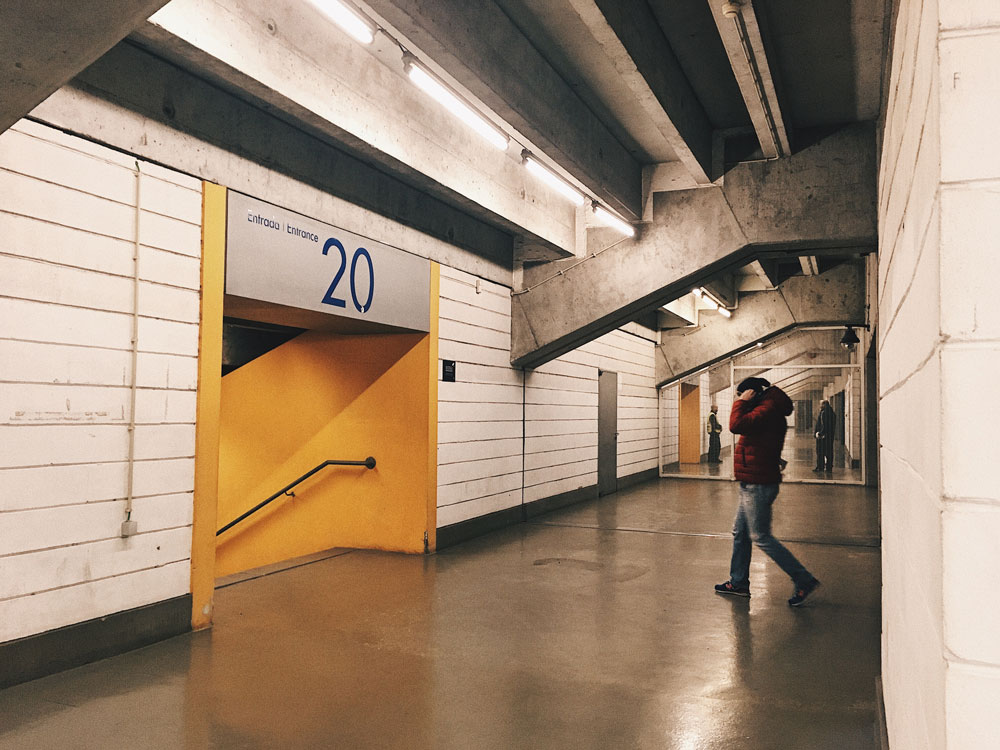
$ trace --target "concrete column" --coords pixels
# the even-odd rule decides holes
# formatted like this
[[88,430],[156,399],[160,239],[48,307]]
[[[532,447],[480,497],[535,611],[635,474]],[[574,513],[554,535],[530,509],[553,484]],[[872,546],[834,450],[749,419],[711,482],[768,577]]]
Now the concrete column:
[[880,450],[883,532],[883,682],[890,746],[912,750],[975,750],[995,747],[1000,730],[1000,641],[997,637],[1000,602],[988,589],[1000,558],[1000,486],[996,474],[996,373],[1000,371],[1000,304],[992,271],[1000,250],[1000,143],[994,136],[1000,93],[1000,6],[991,0],[970,0],[960,3],[900,3],[895,31],[880,177],[879,338]]

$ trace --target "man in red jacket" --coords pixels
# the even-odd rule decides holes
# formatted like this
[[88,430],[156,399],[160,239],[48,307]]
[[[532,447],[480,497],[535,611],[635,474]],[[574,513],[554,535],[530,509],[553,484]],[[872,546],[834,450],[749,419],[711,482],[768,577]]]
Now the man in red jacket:
[[792,402],[784,392],[764,379],[753,377],[745,380],[736,387],[737,396],[730,415],[730,431],[741,436],[735,448],[734,462],[735,476],[739,483],[739,502],[733,527],[733,548],[729,581],[715,586],[715,592],[750,597],[749,571],[753,542],[793,579],[794,591],[787,604],[799,607],[820,583],[771,532],[772,505],[778,494],[781,478],[779,465],[787,427],[786,417],[793,411]]

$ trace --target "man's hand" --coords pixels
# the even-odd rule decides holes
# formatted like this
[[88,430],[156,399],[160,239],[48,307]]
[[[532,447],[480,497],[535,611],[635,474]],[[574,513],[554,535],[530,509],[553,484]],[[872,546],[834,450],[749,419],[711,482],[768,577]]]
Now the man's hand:
[[748,401],[752,399],[756,394],[753,389],[747,389],[737,394],[737,399],[744,401]]

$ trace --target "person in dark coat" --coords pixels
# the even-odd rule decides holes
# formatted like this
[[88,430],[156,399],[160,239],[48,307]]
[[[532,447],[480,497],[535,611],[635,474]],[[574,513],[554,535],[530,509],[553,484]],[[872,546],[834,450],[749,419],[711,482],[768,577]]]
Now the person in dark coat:
[[835,424],[835,413],[827,400],[823,400],[815,425],[816,451],[816,466],[813,472],[833,472],[833,451]]
[[708,463],[720,463],[722,426],[717,418],[718,406],[712,403],[710,414],[707,421],[706,429],[709,435],[709,447],[707,459]]
[[771,532],[772,506],[778,494],[781,480],[780,462],[787,426],[786,418],[793,410],[792,402],[783,391],[762,378],[748,378],[737,386],[737,398],[732,407],[729,430],[740,437],[735,447],[734,472],[739,484],[739,501],[733,528],[733,547],[729,580],[714,587],[718,593],[750,597],[749,573],[753,543],[757,545],[792,579],[794,585],[793,596],[787,601],[792,607],[801,605],[820,583]]

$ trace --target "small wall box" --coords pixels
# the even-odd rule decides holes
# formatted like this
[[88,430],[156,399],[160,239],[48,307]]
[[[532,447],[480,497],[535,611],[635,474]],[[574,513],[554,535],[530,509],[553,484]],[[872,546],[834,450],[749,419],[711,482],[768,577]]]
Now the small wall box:
[[456,362],[451,360],[442,360],[442,382],[455,382],[456,378]]

